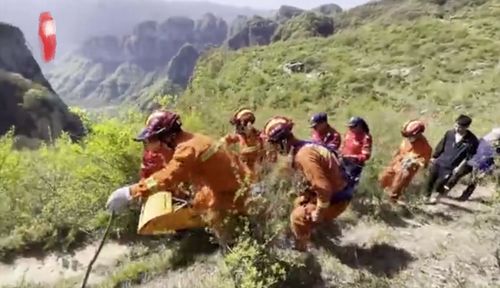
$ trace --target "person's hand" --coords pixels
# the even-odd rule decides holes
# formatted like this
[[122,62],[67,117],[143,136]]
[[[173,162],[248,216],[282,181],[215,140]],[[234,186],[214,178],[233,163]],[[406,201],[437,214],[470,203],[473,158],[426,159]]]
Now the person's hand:
[[129,186],[125,186],[114,191],[109,197],[106,204],[106,209],[111,213],[119,213],[123,211],[127,206],[132,199],[132,197],[130,194],[130,188]]

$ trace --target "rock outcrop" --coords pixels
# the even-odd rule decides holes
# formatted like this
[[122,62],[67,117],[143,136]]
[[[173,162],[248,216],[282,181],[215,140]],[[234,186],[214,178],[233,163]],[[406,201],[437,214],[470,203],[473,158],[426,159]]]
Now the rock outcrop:
[[305,10],[295,7],[286,5],[282,5],[279,9],[276,15],[276,18],[278,22],[283,23],[283,22],[291,19],[305,12]]
[[202,43],[208,46],[220,46],[226,40],[228,32],[228,24],[222,19],[217,17],[211,13],[207,13],[200,19],[196,23],[196,37],[197,43]]
[[199,54],[211,47],[223,45],[228,33],[228,24],[222,19],[208,13],[196,21],[186,17],[174,16],[159,23],[155,21],[144,21],[135,26],[131,33],[123,37],[121,41],[112,36],[90,38],[83,47],[57,67],[50,74],[50,78],[56,90],[69,102],[87,106],[100,105],[113,102],[120,103],[130,101],[135,103],[150,97],[153,92],[161,93],[150,87],[162,87],[160,91],[168,91],[169,86],[185,87],[190,77]]
[[[235,23],[239,27],[233,27],[232,32],[233,36],[228,39],[228,44],[229,48],[236,50],[245,47],[259,45],[266,45],[270,44],[273,36],[278,26],[278,23],[272,20],[257,16],[255,16],[247,21],[243,25],[242,20],[244,19],[238,19],[239,22]],[[238,32],[237,28],[240,30]]]
[[292,39],[300,39],[314,37],[326,37],[332,35],[334,32],[334,23],[333,18],[327,16],[321,15],[311,12],[306,12],[288,21],[279,27],[279,29],[274,36],[273,41],[284,41]]
[[120,41],[117,37],[113,36],[104,36],[100,37],[94,37],[86,40],[78,52],[83,56],[89,59],[96,61],[110,63],[120,62],[124,60],[124,57]]
[[168,72],[168,77],[172,82],[177,84],[183,88],[187,88],[186,87],[192,74],[199,56],[197,49],[190,44],[185,44],[179,51],[177,55],[173,57],[169,65]]
[[[70,112],[68,108],[56,94],[42,73],[39,66],[25,43],[24,34],[16,27],[8,24],[0,23],[0,105],[2,111],[0,115],[0,135],[4,134],[13,127],[16,135],[33,140],[50,140],[56,138],[64,131],[69,133],[71,137],[75,140],[83,136],[84,128],[79,118]],[[29,142],[23,141],[23,145]]]

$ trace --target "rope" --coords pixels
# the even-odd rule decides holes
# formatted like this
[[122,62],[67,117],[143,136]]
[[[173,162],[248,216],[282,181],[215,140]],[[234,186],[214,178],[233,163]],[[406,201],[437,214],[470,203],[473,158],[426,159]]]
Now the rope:
[[90,274],[92,267],[98,256],[101,250],[108,235],[114,219],[115,215],[116,214],[112,213],[109,218],[109,222],[108,223],[105,231],[98,248],[94,256],[91,260],[87,268],[87,269],[81,288],[85,288],[87,283],[88,278]]

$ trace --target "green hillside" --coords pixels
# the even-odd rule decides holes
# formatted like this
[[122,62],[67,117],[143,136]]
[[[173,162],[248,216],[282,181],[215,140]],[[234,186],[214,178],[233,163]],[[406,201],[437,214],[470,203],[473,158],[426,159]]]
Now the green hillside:
[[[249,48],[234,52],[219,50],[203,58],[196,69],[191,85],[181,101],[187,105],[203,108],[208,107],[206,117],[218,118],[221,111],[229,111],[240,105],[251,105],[261,112],[264,117],[275,111],[291,113],[301,122],[307,114],[319,110],[325,110],[341,121],[351,114],[365,115],[374,125],[383,121],[400,122],[411,115],[420,114],[427,119],[444,119],[448,124],[458,112],[470,113],[482,126],[473,126],[482,133],[500,121],[499,107],[500,77],[500,39],[500,7],[497,1],[484,1],[483,5],[472,8],[463,3],[462,8],[449,13],[443,20],[430,15],[422,15],[416,20],[400,20],[395,24],[382,26],[386,15],[379,15],[372,21],[357,28],[347,29],[327,39],[319,38],[276,43],[266,47]],[[289,74],[283,71],[283,64],[298,61],[304,64],[305,72]],[[410,6],[423,1],[405,1]],[[403,9],[405,3],[400,3],[396,8]]]

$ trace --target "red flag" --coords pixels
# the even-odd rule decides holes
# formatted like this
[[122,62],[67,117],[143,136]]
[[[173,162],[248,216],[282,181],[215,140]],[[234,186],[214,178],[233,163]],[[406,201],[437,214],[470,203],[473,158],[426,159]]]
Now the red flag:
[[54,59],[55,55],[56,47],[56,33],[55,22],[50,12],[41,12],[39,19],[39,33],[41,49],[42,53],[42,57],[45,62],[49,62]]

